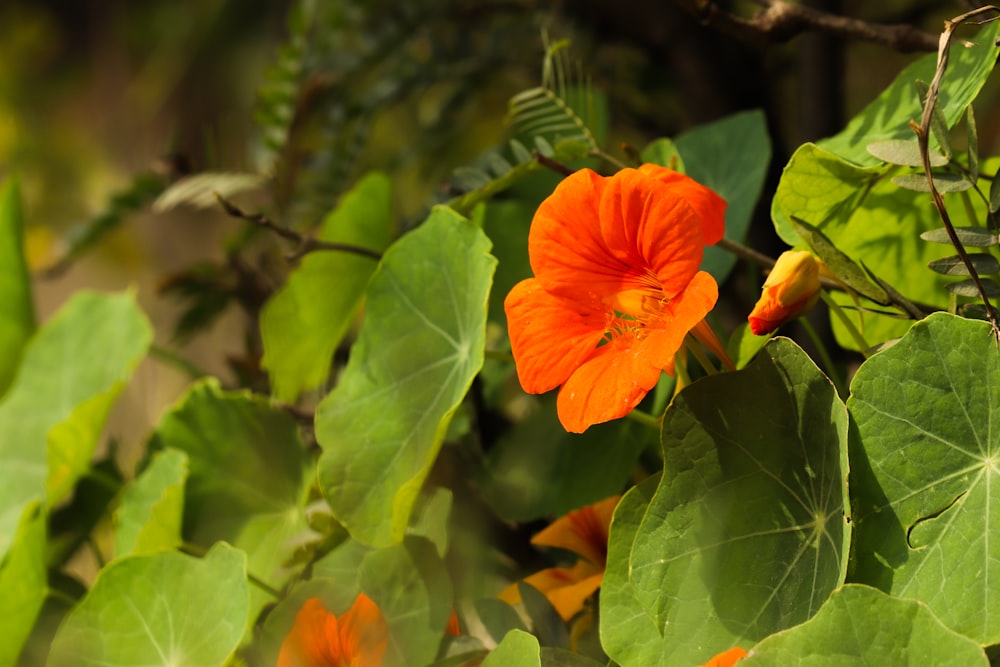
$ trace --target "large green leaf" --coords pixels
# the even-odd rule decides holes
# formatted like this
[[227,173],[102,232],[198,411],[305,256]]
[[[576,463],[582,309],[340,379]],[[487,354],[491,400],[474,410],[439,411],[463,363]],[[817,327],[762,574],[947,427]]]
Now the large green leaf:
[[[905,68],[888,88],[849,122],[843,131],[819,143],[823,148],[859,165],[866,166],[880,164],[881,160],[867,152],[867,146],[873,142],[889,140],[909,140],[914,138],[913,130],[908,125],[911,120],[919,122],[922,114],[922,105],[915,85],[916,81],[930,82],[934,76],[938,54],[928,54]],[[1000,32],[1000,25],[995,20],[969,39],[963,34],[952,42],[948,67],[942,82],[938,105],[948,126],[953,126],[961,119],[967,107],[976,97],[993,69],[997,56],[995,41]]]
[[742,667],[782,667],[807,664],[811,667],[853,667],[857,665],[878,665],[882,667],[914,667],[987,666],[988,662],[982,649],[970,639],[948,629],[922,603],[891,597],[867,586],[847,585],[834,592],[814,617],[805,623],[766,638],[738,663]]
[[[684,169],[690,177],[712,189],[725,199],[728,204],[725,217],[725,237],[740,243],[744,240],[764,183],[771,157],[771,147],[764,114],[758,110],[738,113],[718,121],[697,127],[675,138],[676,148],[683,160]],[[721,283],[735,266],[736,256],[715,247],[706,247],[702,268],[710,273]]]
[[487,300],[496,260],[489,254],[490,243],[480,229],[449,209],[438,207],[419,228],[403,237],[387,251],[368,288],[365,320],[339,386],[324,399],[316,412],[316,436],[324,451],[320,461],[320,481],[335,515],[358,540],[378,546],[401,541],[416,497],[434,460],[452,416],[483,362]]
[[389,627],[390,642],[386,657],[387,664],[421,667],[433,661],[444,634],[453,605],[450,579],[444,564],[431,543],[421,538],[407,538],[404,543],[373,551],[365,557],[360,570],[360,586],[378,605]]
[[555,413],[555,395],[540,398],[541,407],[499,439],[489,451],[481,482],[485,498],[497,514],[506,520],[523,521],[549,516],[560,516],[572,510],[620,493],[625,486],[638,456],[645,447],[655,443],[656,431],[628,420],[621,420],[592,427],[582,434],[568,434],[559,423]]
[[23,350],[34,329],[35,319],[30,280],[23,248],[23,219],[17,178],[9,178],[0,190],[0,398],[5,393],[16,374]]
[[46,539],[46,516],[38,503],[31,503],[24,509],[14,539],[0,568],[0,651],[0,667],[10,667],[17,664],[19,655],[34,626],[48,591],[45,557]]
[[6,552],[24,509],[30,502],[48,497],[51,504],[63,499],[89,465],[108,410],[148,348],[152,337],[151,328],[129,292],[112,296],[79,291],[36,335],[26,349],[18,376],[0,405],[0,555]]
[[[297,269],[290,275],[287,284],[272,296],[263,309],[260,322],[264,354],[262,364],[270,374],[274,395],[281,400],[293,403],[301,391],[319,386],[328,376],[333,355],[357,310],[367,284],[377,264],[373,258],[342,251],[319,251],[308,254]],[[388,245],[392,218],[390,181],[382,174],[373,173],[363,178],[325,219],[317,237],[324,241],[352,245],[380,252]]]
[[91,590],[65,620],[52,644],[47,667],[98,665],[106,667],[134,667],[138,665],[214,666],[223,664],[237,647],[247,621],[248,594],[245,553],[224,544],[218,544],[202,559],[174,552],[163,552],[148,556],[131,556],[115,562],[102,571]]
[[[186,396],[163,417],[151,441],[152,450],[172,448],[185,452],[189,460],[189,472],[184,492],[184,535],[187,540],[206,547],[219,540],[225,540],[246,551],[250,573],[279,589],[291,574],[282,567],[294,550],[293,538],[307,530],[305,514],[307,456],[294,419],[264,398],[245,391],[234,392],[222,390],[213,378],[194,385]],[[251,592],[251,611],[256,612],[269,598],[256,587]]]
[[[631,616],[647,615],[653,622],[641,624],[644,629],[657,628],[657,634],[631,637],[633,642],[660,642],[660,665],[699,664],[729,645],[750,643],[810,618],[844,578],[851,527],[844,520],[846,505],[847,414],[833,387],[802,350],[785,338],[773,339],[744,370],[701,379],[680,392],[665,415],[663,427],[664,469],[660,484],[636,532],[629,562],[629,577],[636,605],[621,602]],[[638,623],[605,628],[640,629]]]
[[182,541],[181,531],[184,502],[184,486],[188,472],[188,462],[186,454],[180,450],[168,449],[154,455],[149,465],[124,491],[121,503],[115,514],[115,556],[119,558],[131,554],[144,554],[178,547]]
[[1000,580],[1000,565],[995,546],[1000,539],[1000,494],[993,488],[1000,480],[996,461],[1000,458],[1000,439],[992,425],[1000,421],[1000,358],[988,324],[940,313],[916,324],[899,343],[866,361],[855,376],[848,405],[858,430],[851,451],[852,471],[851,484],[856,532],[855,560],[851,580],[875,585],[894,595],[922,599],[947,626],[986,644],[1000,643],[1000,590],[992,583]]

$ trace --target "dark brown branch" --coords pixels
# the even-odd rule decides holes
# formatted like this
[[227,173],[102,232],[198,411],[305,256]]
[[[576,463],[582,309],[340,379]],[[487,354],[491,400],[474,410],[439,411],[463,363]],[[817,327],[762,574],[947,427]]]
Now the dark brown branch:
[[218,201],[228,215],[250,222],[270,230],[279,236],[293,242],[297,245],[296,249],[287,256],[288,261],[295,261],[312,251],[340,251],[367,257],[377,261],[381,260],[381,254],[365,247],[347,244],[323,241],[309,236],[305,236],[291,229],[275,223],[262,214],[247,214],[219,194],[215,193]]
[[787,41],[804,32],[820,32],[849,39],[884,44],[899,52],[932,51],[937,49],[938,41],[936,36],[906,24],[884,25],[828,13],[804,5],[775,0],[756,0],[764,8],[752,18],[744,18],[725,11],[711,0],[673,0],[677,5],[699,20],[702,24],[741,40],[770,43]]
[[984,286],[967,252],[958,237],[941,195],[934,183],[930,162],[929,147],[930,128],[942,80],[949,60],[950,46],[955,29],[966,22],[973,22],[982,15],[987,13],[1000,14],[1000,10],[991,6],[985,6],[945,22],[945,28],[940,37],[939,41],[937,65],[934,77],[928,89],[920,124],[911,121],[911,126],[917,136],[923,168],[935,206],[951,241],[975,285],[986,308],[987,316],[991,324],[994,337],[1000,346],[1000,324],[995,310],[991,305]]

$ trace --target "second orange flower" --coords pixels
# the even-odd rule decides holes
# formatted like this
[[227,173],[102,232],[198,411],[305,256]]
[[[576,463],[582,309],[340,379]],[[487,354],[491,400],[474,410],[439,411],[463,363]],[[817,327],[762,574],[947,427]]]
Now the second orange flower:
[[508,295],[505,304],[512,349],[521,386],[529,393],[542,393],[561,386],[557,402],[558,416],[566,431],[582,432],[591,425],[622,417],[634,408],[658,380],[662,371],[673,373],[674,357],[689,332],[711,334],[701,322],[719,297],[715,279],[699,269],[705,247],[723,238],[725,203],[717,194],[687,177],[658,165],[645,165],[638,169],[625,169],[605,178],[586,168],[567,177],[537,209],[529,234],[529,257],[535,277],[519,282]]

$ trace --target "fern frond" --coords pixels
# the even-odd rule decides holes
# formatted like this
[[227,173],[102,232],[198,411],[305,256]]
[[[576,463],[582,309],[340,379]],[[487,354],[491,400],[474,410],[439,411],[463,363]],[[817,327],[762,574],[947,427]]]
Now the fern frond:
[[531,137],[542,137],[553,145],[566,140],[586,143],[591,151],[598,152],[600,147],[589,124],[595,115],[593,95],[589,80],[578,68],[575,74],[567,72],[566,50],[569,44],[568,40],[561,40],[547,46],[542,70],[542,85],[520,92],[509,100],[508,123],[520,134]]

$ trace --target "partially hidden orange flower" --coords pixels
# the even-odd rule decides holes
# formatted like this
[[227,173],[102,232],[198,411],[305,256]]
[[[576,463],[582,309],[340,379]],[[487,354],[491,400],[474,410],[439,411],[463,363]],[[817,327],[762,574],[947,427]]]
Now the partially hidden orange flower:
[[735,647],[717,655],[707,662],[701,667],[732,667],[741,659],[747,655],[746,651],[739,647]]
[[[571,512],[558,519],[533,537],[531,541],[534,545],[561,548],[575,553],[580,557],[572,567],[557,567],[545,569],[526,578],[524,582],[539,590],[552,604],[562,618],[567,621],[583,609],[585,602],[601,585],[606,565],[609,528],[614,510],[621,496],[615,496]],[[510,604],[518,604],[522,598],[515,583],[503,591],[499,597]]]
[[821,287],[820,276],[823,265],[813,254],[807,251],[787,251],[780,255],[764,283],[761,297],[748,317],[749,327],[754,335],[765,335],[774,331],[781,325],[811,308],[819,297]]
[[278,667],[381,667],[388,644],[388,628],[385,620],[377,605],[362,592],[357,597],[350,609],[339,617],[329,612],[319,598],[311,598],[305,602],[296,617],[295,624],[282,645],[277,663]]
[[607,178],[585,168],[564,179],[536,210],[529,234],[529,258],[535,276],[516,284],[505,300],[508,328],[520,383],[527,393],[542,393],[561,386],[556,404],[559,418],[566,431],[582,432],[591,425],[622,417],[634,408],[657,382],[662,371],[673,374],[674,357],[690,331],[718,354],[722,348],[703,320],[718,299],[716,280],[699,269],[705,247],[723,238],[725,203],[717,194],[687,177],[664,167],[647,164],[638,169],[624,169]]

